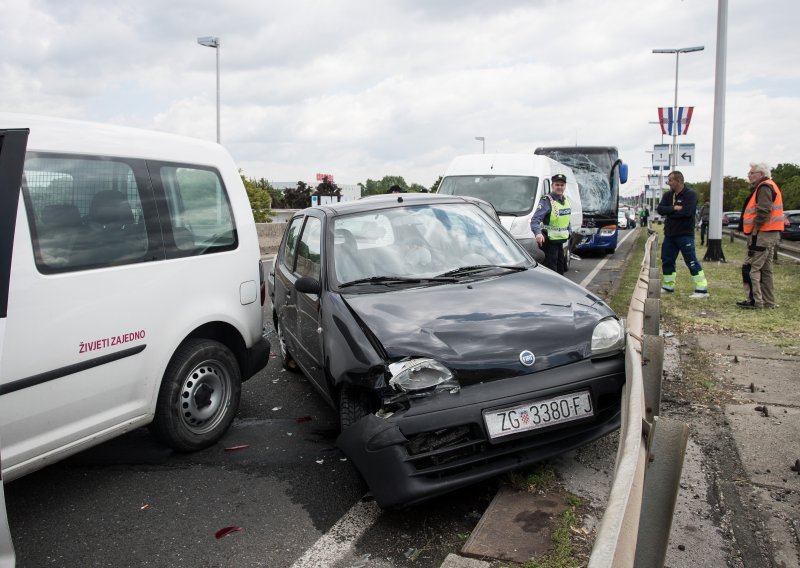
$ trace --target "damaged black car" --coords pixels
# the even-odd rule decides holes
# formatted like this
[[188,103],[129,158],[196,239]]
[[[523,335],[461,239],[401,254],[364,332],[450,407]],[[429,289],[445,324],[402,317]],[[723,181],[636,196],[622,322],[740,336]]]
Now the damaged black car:
[[579,447],[619,428],[622,389],[625,382],[625,326],[605,301],[535,262],[482,204],[459,196],[401,194],[312,207],[298,212],[288,223],[269,284],[283,367],[301,371],[339,412],[342,430],[336,443],[358,468],[380,507],[403,507]]

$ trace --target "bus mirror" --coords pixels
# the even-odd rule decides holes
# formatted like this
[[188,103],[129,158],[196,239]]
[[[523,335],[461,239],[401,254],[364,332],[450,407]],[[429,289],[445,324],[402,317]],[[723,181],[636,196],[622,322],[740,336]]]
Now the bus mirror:
[[627,182],[628,176],[628,165],[624,163],[620,163],[619,167],[620,183],[622,183],[623,184]]

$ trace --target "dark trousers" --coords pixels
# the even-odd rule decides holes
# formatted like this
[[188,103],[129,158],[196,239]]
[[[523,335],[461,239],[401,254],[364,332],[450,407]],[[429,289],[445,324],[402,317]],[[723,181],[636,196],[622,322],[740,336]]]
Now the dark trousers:
[[551,240],[546,238],[542,248],[545,255],[544,265],[554,271],[560,274],[565,274],[567,267],[566,260],[565,243],[568,241],[562,240]]
[[700,243],[701,245],[705,244],[706,239],[708,232],[708,221],[702,221],[700,227]]

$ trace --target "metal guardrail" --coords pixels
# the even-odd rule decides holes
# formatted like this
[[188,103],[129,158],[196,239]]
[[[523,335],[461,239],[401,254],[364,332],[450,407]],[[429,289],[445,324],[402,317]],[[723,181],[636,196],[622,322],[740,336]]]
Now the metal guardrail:
[[664,347],[663,339],[659,334],[660,304],[660,280],[656,262],[657,234],[651,234],[647,241],[644,257],[627,315],[626,380],[623,395],[621,430],[614,477],[605,513],[601,522],[589,562],[589,568],[626,567],[663,567],[688,437],[688,426],[682,422],[659,416]]

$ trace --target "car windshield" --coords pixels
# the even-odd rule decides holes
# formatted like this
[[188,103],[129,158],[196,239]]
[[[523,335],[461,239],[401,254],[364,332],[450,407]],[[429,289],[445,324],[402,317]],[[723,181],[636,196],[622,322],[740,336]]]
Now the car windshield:
[[[365,284],[378,283],[383,285],[436,284],[454,280],[450,278],[438,278],[447,273],[470,278],[483,277],[531,265],[531,261],[508,234],[476,205],[464,203],[398,207],[339,217],[333,221],[332,254],[335,278],[340,285],[361,281]],[[483,268],[460,272],[464,267]]]

